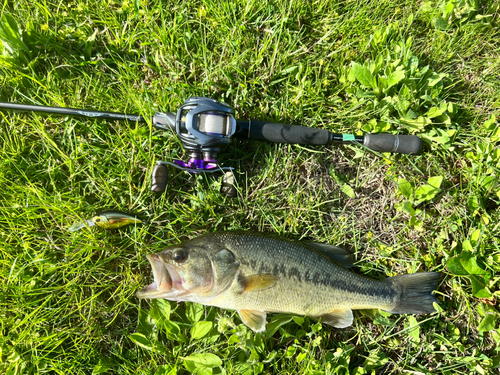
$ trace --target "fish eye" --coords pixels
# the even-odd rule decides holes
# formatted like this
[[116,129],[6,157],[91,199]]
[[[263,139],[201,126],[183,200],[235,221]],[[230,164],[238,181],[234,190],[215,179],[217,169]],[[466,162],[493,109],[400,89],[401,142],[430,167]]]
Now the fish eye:
[[172,258],[175,262],[179,263],[183,263],[188,258],[188,254],[186,250],[184,249],[177,249],[173,254]]

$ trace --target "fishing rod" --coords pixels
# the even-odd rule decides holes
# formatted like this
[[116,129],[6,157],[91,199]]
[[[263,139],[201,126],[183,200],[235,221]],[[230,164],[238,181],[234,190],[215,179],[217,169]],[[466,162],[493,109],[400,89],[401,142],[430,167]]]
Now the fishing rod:
[[224,176],[221,190],[224,195],[235,196],[234,179],[231,167],[220,167],[217,161],[217,155],[223,145],[231,142],[232,138],[247,139],[277,143],[300,144],[305,145],[358,144],[375,151],[408,154],[418,154],[422,146],[422,140],[416,135],[396,135],[383,133],[359,135],[333,133],[323,129],[258,120],[235,120],[235,110],[226,104],[210,98],[192,97],[185,101],[176,113],[155,113],[149,120],[140,115],[80,109],[30,105],[0,102],[0,109],[49,113],[71,116],[76,116],[133,122],[150,122],[158,129],[174,131],[180,139],[183,146],[189,153],[189,161],[175,160],[171,162],[160,161],[153,167],[151,191],[163,192],[166,188],[168,174],[167,165],[193,173],[204,173],[223,172]]

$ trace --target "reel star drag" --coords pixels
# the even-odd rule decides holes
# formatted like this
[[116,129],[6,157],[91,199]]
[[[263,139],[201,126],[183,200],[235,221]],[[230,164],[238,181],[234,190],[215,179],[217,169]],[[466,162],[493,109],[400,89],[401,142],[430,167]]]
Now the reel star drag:
[[[191,97],[185,101],[176,113],[155,113],[151,120],[154,127],[175,132],[190,155],[188,161],[176,160],[172,162],[159,161],[153,168],[151,190],[155,192],[163,192],[166,188],[168,173],[167,165],[192,173],[211,173],[220,172],[224,174],[221,192],[228,196],[235,196],[234,177],[231,167],[222,167],[218,164],[217,155],[223,145],[228,144],[234,138],[282,143],[312,145],[326,145],[334,143],[358,144],[375,151],[408,154],[418,154],[422,146],[422,140],[416,135],[368,134],[361,136],[349,134],[335,134],[323,129],[254,120],[236,120],[234,109],[223,103],[205,97]],[[120,113],[95,111],[91,110],[16,104],[0,102],[0,109],[6,109],[41,112],[75,116],[81,116],[111,120],[123,120],[131,122],[148,122],[143,116]]]

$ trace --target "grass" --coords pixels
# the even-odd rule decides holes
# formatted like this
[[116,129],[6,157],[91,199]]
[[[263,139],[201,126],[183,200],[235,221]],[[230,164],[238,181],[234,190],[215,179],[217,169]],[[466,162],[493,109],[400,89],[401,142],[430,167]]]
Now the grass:
[[[312,147],[243,142],[223,148],[219,160],[238,169],[239,198],[231,199],[219,195],[220,180],[209,176],[191,176],[173,171],[165,194],[157,197],[150,192],[150,172],[156,161],[184,156],[177,137],[145,126],[26,113],[0,111],[0,372],[8,374],[169,374],[197,372],[204,374],[495,374],[500,364],[499,290],[497,283],[500,271],[499,204],[500,12],[497,2],[475,0],[410,2],[398,1],[253,1],[241,2],[189,1],[16,1],[2,2],[0,101],[140,113],[148,117],[156,111],[175,111],[189,96],[206,96],[225,101],[236,108],[239,118],[259,118],[323,128],[336,132],[384,131],[419,134],[427,143],[420,156],[379,154],[353,147]],[[442,311],[430,316],[397,316],[378,311],[357,311],[353,327],[335,330],[307,318],[271,314],[267,334],[255,334],[242,325],[236,313],[188,303],[138,301],[134,292],[152,279],[145,255],[205,232],[234,229],[257,230],[339,245],[356,253],[357,272],[377,278],[430,269],[444,273],[437,293]],[[69,225],[107,209],[137,213],[147,221],[144,225],[109,232],[95,228],[68,233]]]

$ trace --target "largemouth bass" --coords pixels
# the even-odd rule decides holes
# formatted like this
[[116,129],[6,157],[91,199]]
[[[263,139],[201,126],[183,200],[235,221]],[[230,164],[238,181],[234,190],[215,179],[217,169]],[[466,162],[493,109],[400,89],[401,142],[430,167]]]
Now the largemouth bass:
[[341,329],[353,323],[353,309],[379,309],[398,314],[419,314],[435,312],[433,304],[439,302],[432,294],[440,275],[436,272],[425,272],[392,277],[379,281],[359,275],[347,269],[353,265],[350,253],[336,246],[307,242],[293,241],[280,237],[263,233],[238,231],[210,233],[180,244],[169,247],[158,253],[147,256],[152,268],[154,283],[136,293],[139,298],[163,298],[174,301],[189,301],[222,308],[237,310],[242,321],[256,332],[265,331],[267,313],[288,313],[319,318],[325,323]]

